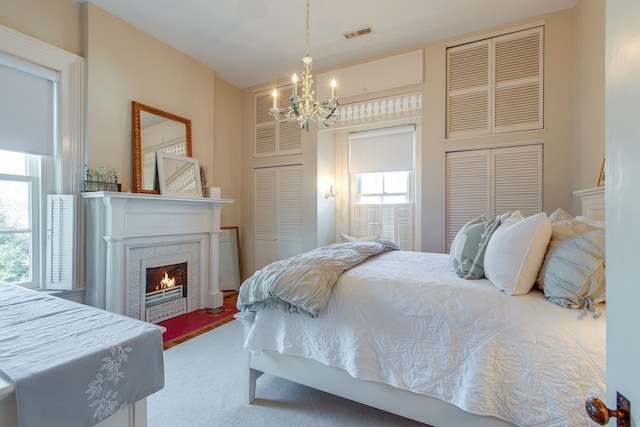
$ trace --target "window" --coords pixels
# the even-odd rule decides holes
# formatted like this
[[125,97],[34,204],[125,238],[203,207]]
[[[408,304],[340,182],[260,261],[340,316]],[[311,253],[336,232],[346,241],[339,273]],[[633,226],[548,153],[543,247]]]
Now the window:
[[[58,240],[61,229],[49,230],[51,226],[47,216],[47,201],[51,194],[62,193],[79,194],[83,174],[82,147],[82,115],[83,59],[56,47],[48,45],[8,28],[0,26],[0,109],[3,113],[0,117],[0,280],[32,288],[72,289],[79,273],[75,270],[76,244],[64,247],[64,254],[70,261],[70,274],[64,283],[48,272],[56,272],[59,266],[48,263],[46,242]],[[78,235],[76,228],[81,222],[76,218],[69,218],[65,210],[64,224],[72,223],[73,227],[65,237]],[[48,286],[50,276],[57,284]],[[48,230],[55,239],[46,239]]]
[[38,195],[38,177],[30,173],[30,165],[29,158],[26,154],[0,151],[0,281],[34,287],[39,275],[39,265],[38,261],[39,247],[39,207],[38,198],[33,196]]
[[409,191],[410,187],[409,183],[409,179],[411,175],[411,171],[403,171],[399,172],[364,173],[356,175],[356,204],[386,204],[409,203],[411,199]]
[[351,199],[351,223],[349,233],[357,237],[374,236],[392,241],[405,250],[413,250],[413,219],[415,207],[414,199],[415,179],[415,127],[411,125],[354,133],[349,136],[350,153],[349,166],[353,191]]

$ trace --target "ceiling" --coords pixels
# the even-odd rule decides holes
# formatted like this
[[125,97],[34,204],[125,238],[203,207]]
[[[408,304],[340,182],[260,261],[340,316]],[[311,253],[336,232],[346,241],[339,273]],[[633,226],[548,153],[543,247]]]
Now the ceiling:
[[[212,68],[218,76],[240,88],[276,81],[303,68],[301,59],[305,54],[306,18],[306,0],[88,0],[99,7]],[[577,0],[310,0],[310,14],[309,43],[315,69],[324,69],[340,64],[487,28],[550,12],[573,7]],[[348,40],[342,34],[368,27],[373,27],[373,33]]]

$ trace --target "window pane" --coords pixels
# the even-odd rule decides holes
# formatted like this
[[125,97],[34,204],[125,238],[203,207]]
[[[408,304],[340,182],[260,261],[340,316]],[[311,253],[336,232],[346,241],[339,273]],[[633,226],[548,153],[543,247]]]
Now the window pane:
[[408,193],[408,172],[388,172],[384,174],[384,193]]
[[23,181],[16,181],[0,180],[0,231],[5,230],[30,230],[30,218],[29,204],[30,196],[30,183]]
[[[0,233],[0,281],[17,284],[31,281],[30,272],[30,255],[31,251],[30,244],[30,233]],[[3,217],[0,214],[0,223]]]
[[13,152],[0,150],[0,173],[10,174],[17,175],[26,175],[26,154],[22,153]]
[[367,173],[365,174],[358,174],[359,188],[358,194],[379,194],[383,192],[383,173]]

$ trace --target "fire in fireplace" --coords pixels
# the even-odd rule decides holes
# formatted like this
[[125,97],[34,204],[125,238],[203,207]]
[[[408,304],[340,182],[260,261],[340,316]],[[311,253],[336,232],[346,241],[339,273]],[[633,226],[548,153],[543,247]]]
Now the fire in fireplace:
[[164,266],[147,268],[146,271],[146,294],[145,298],[146,314],[146,321],[154,323],[182,314],[186,313],[187,292],[188,286],[187,280],[188,262],[184,262]]

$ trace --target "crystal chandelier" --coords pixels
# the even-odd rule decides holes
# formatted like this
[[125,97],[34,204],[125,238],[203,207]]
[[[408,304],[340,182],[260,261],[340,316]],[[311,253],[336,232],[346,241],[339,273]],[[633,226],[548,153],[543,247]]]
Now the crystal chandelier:
[[306,55],[302,60],[305,66],[304,70],[301,74],[301,92],[298,96],[298,76],[294,73],[292,79],[292,94],[289,100],[291,105],[286,108],[279,108],[277,104],[278,93],[275,88],[272,93],[273,97],[273,106],[269,111],[276,121],[283,123],[291,123],[295,122],[299,124],[301,129],[308,131],[310,122],[317,122],[327,127],[338,122],[338,120],[335,114],[338,103],[335,94],[336,82],[334,78],[331,83],[331,100],[320,102],[314,99],[313,81],[311,72],[312,66],[312,59],[309,55],[309,0],[307,0],[306,29]]

